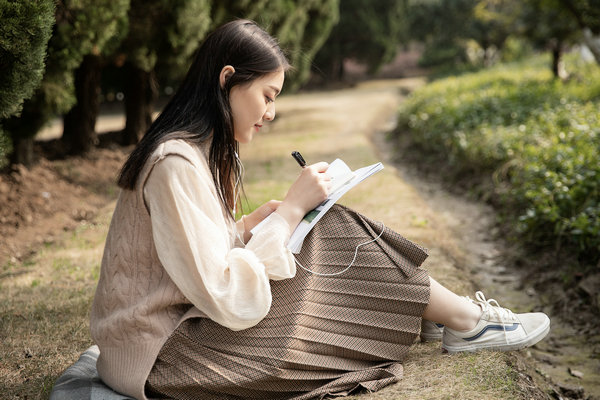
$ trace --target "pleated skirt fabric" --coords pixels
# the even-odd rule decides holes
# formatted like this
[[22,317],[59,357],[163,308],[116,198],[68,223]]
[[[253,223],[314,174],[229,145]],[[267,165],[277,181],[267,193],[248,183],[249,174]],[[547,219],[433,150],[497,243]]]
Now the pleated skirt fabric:
[[375,391],[400,379],[403,373],[402,362],[420,330],[422,315],[429,301],[429,280],[427,272],[419,267],[428,255],[424,249],[386,227],[376,241],[360,246],[354,263],[342,274],[327,276],[319,275],[340,273],[352,262],[358,245],[376,238],[382,231],[383,224],[369,219],[343,206],[335,205],[323,217],[306,238],[301,252],[295,259],[314,274],[299,267],[295,278],[272,282],[272,307],[267,316],[256,326],[242,331],[232,331],[208,319],[196,318],[184,321],[169,338],[161,350],[147,381],[146,390],[149,398],[200,399],[318,399],[333,395],[346,395],[360,388]]

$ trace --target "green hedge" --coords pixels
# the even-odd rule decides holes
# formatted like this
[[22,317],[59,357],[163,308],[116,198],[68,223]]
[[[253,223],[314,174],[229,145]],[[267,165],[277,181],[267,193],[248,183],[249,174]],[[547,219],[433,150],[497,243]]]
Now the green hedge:
[[494,182],[487,190],[486,197],[493,198],[520,237],[537,246],[568,249],[578,256],[579,260],[588,265],[597,263],[600,252],[600,69],[596,63],[585,63],[573,54],[567,60],[567,69],[572,75],[564,82],[553,78],[548,68],[549,60],[541,56],[524,62],[501,65],[494,68],[430,83],[409,97],[400,110],[398,134],[407,135],[416,147],[443,160],[447,171],[457,180],[466,174]]

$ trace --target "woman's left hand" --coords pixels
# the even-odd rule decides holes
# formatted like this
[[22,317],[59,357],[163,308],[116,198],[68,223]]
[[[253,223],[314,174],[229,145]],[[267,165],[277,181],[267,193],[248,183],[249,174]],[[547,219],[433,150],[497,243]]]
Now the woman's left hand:
[[261,222],[277,209],[282,202],[278,200],[271,200],[256,209],[251,213],[244,217],[244,241],[246,244],[252,235],[250,231],[257,225]]

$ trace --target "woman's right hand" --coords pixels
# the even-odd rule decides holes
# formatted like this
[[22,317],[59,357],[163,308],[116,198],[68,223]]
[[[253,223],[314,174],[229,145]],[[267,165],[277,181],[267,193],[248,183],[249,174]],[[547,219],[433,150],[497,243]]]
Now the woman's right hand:
[[330,178],[326,172],[329,166],[327,162],[320,162],[318,163],[304,167],[300,175],[292,185],[288,191],[284,199],[277,209],[277,212],[285,218],[293,231],[307,213],[326,200],[330,186]]

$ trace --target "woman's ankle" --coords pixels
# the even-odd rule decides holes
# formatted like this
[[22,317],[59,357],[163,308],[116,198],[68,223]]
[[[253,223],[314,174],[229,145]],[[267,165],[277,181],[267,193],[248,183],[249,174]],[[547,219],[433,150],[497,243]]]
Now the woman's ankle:
[[468,309],[465,309],[465,313],[458,317],[449,324],[445,325],[453,330],[463,332],[467,332],[472,330],[476,327],[480,320],[483,312],[482,308],[476,304],[470,302]]

